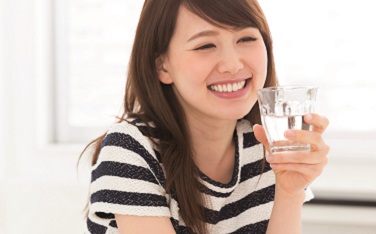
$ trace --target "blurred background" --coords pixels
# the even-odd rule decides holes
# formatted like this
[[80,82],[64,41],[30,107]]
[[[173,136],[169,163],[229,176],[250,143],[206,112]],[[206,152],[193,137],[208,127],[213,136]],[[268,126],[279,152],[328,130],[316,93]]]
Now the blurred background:
[[[88,142],[103,133],[121,111],[127,65],[136,26],[143,0],[0,0],[0,234],[43,233],[83,233],[84,217],[83,210],[87,200],[90,175],[89,158],[85,156],[77,167],[79,154]],[[317,112],[328,117],[331,123],[324,137],[331,147],[329,163],[324,173],[311,186],[317,197],[303,206],[303,233],[349,233],[376,234],[376,50],[376,33],[374,25],[376,18],[372,1],[328,0],[303,1],[299,0],[260,0],[272,31],[278,76],[282,85],[314,85],[319,86]]]

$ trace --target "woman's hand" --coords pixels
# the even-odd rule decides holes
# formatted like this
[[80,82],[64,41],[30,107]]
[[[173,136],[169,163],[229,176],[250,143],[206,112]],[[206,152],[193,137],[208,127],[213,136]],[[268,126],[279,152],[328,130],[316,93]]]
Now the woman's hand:
[[[273,153],[267,156],[266,159],[275,173],[276,177],[276,188],[283,190],[284,193],[294,196],[300,194],[322,173],[323,169],[328,162],[327,155],[330,149],[328,145],[323,141],[322,135],[329,123],[328,118],[315,114],[308,114],[304,116],[305,122],[313,126],[313,131],[297,130],[289,130],[285,132],[285,136],[288,140],[301,142],[302,143],[307,143],[311,145],[310,151],[296,151]],[[257,140],[263,144],[270,154],[270,150],[264,128],[260,125],[255,125],[253,129]]]

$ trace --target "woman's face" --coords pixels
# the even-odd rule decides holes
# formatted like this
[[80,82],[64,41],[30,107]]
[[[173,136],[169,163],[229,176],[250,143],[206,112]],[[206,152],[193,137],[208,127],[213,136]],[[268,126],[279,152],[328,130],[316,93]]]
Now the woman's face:
[[258,29],[249,27],[239,30],[229,30],[217,27],[211,24],[189,11],[184,7],[180,7],[175,32],[170,42],[167,54],[162,57],[162,62],[159,66],[159,78],[161,82],[173,85],[173,89],[187,116],[198,118],[202,120],[237,120],[246,115],[257,101],[256,91],[264,86],[267,72],[267,51],[262,37]]

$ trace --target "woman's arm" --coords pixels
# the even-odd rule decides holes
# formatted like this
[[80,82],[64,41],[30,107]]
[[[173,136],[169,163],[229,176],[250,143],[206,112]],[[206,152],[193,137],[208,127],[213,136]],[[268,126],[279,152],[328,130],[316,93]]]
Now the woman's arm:
[[[266,159],[275,173],[276,181],[275,200],[267,232],[269,234],[283,233],[296,234],[301,233],[301,221],[300,219],[302,206],[305,197],[304,193],[304,189],[308,187],[321,173],[328,161],[327,156],[330,149],[323,139],[322,134],[328,126],[329,122],[325,117],[315,114],[308,114],[303,118],[307,123],[313,126],[313,131],[297,130],[290,130],[285,132],[285,137],[290,140],[303,143],[307,143],[311,145],[310,151],[302,151],[274,153],[267,156]],[[259,125],[255,125],[254,130],[256,138],[264,145],[266,149],[270,152],[266,135],[263,127]]]
[[267,231],[267,234],[275,234],[279,233],[283,234],[287,233],[292,234],[296,234],[301,233],[301,211],[305,196],[304,192],[302,192],[293,196],[289,194],[286,194],[283,190],[276,188],[274,204]]
[[175,232],[171,222],[168,217],[151,217],[141,216],[119,215],[115,215],[117,225],[119,230],[119,234],[147,234],[151,233],[156,234],[175,234]]

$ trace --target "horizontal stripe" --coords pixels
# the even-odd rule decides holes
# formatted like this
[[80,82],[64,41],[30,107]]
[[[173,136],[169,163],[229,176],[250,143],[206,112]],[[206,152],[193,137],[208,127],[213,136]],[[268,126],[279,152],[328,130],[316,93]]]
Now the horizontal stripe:
[[138,166],[145,167],[143,168],[148,168],[148,165],[144,158],[143,158],[138,154],[134,152],[124,148],[116,146],[107,146],[103,148],[102,148],[97,162],[98,164],[103,161],[117,162],[122,163]]
[[166,197],[154,194],[140,193],[125,192],[110,190],[101,190],[92,194],[90,198],[91,203],[102,202],[124,205],[141,206],[153,206],[157,207],[158,206],[167,207]]
[[247,225],[233,232],[230,233],[232,234],[242,234],[247,233],[258,234],[262,234],[266,233],[269,221],[270,220],[266,220],[256,223]]
[[[272,175],[268,175],[268,174],[271,170],[270,166],[266,167],[265,168],[263,173],[260,177],[260,173],[254,173],[253,170],[256,171],[261,171],[262,162],[261,161],[254,164],[257,166],[251,165],[247,165],[243,166],[241,170],[241,174],[242,174],[240,182],[235,190],[227,193],[218,192],[206,187],[207,188],[199,187],[200,192],[215,198],[227,198],[232,195],[233,195],[233,192],[237,193],[237,191],[242,191],[242,194],[244,194],[244,191],[249,190],[247,191],[252,191],[252,189],[256,189],[257,182],[264,185],[268,186],[275,183],[274,178],[274,172]],[[258,169],[254,169],[254,167],[261,167]],[[261,181],[259,181],[261,177]]]
[[223,193],[215,191],[212,190],[202,185],[198,188],[200,192],[213,197],[220,198],[226,198],[230,196],[232,192],[232,191],[227,193]]
[[[95,215],[95,212],[102,212],[116,214],[125,215],[144,216],[167,217],[171,218],[171,213],[169,207],[161,206],[148,206],[150,207],[144,206],[124,205],[108,203],[106,202],[97,202],[90,205],[90,212],[91,210],[90,217],[93,221],[95,217],[99,218]],[[105,220],[101,222],[108,221],[106,220]]]
[[[247,196],[255,192],[267,188],[265,187],[273,186],[275,183],[275,175],[273,171],[268,171],[270,172],[265,173],[261,176],[254,177],[239,184],[237,187],[230,196],[226,198],[213,197],[207,198],[211,200],[211,205],[210,205],[212,210],[219,211],[225,206],[233,203],[245,198]],[[248,192],[243,192],[246,191]]]
[[104,219],[113,219],[115,218],[114,214],[110,213],[98,212],[95,213],[99,218]]
[[162,162],[161,154],[156,150],[154,150],[154,154],[155,154],[159,163],[161,164]]
[[125,178],[109,176],[102,176],[93,182],[90,187],[90,193],[94,193],[101,190],[113,190],[126,192],[141,193],[147,193],[159,195],[165,195],[165,190],[158,184],[142,180],[137,180],[133,178]]
[[92,182],[93,182],[99,178],[105,176],[114,176],[118,177],[148,181],[148,182],[158,184],[158,182],[154,176],[148,168],[141,167],[122,163],[105,161],[100,163],[95,170],[92,171]]
[[[270,202],[247,210],[235,217],[230,218],[222,221],[216,224],[207,224],[210,229],[211,233],[230,233],[235,232],[239,229],[248,225],[255,223],[261,222],[270,219],[270,217],[274,202]],[[242,232],[245,233],[266,233],[264,232],[259,232]]]
[[105,234],[107,230],[108,229],[104,226],[98,224],[92,221],[88,217],[87,222],[87,228],[90,233],[101,234]]
[[262,159],[255,162],[244,165],[241,170],[240,182],[242,182],[249,179],[259,175],[263,173],[265,173],[271,170],[270,164],[265,161],[264,169],[263,166],[264,159]]
[[173,218],[170,218],[171,222],[176,233],[181,234],[190,234],[192,233],[190,228],[187,228],[189,227],[179,225],[179,221]]
[[256,191],[237,201],[226,205],[219,211],[215,211],[210,209],[205,208],[205,212],[206,222],[213,224],[215,224],[223,220],[231,218],[236,216],[250,208],[254,207],[270,202],[274,200],[274,185],[273,185],[257,191]]
[[[134,152],[140,155],[146,162],[155,175],[159,182],[164,188],[165,186],[165,178],[164,173],[159,163],[145,148],[142,144],[128,134],[114,132],[109,134],[108,134],[102,142],[102,148],[106,147],[107,146],[116,146],[124,148]],[[143,142],[147,140],[143,138]],[[145,142],[143,143],[147,144],[149,143]],[[151,146],[150,149],[152,151]]]
[[243,148],[246,149],[244,148],[249,148],[254,146],[260,144],[260,143],[256,138],[254,134],[254,132],[251,132],[247,133],[243,133]]
[[244,149],[241,151],[240,152],[241,164],[243,165],[251,163],[259,160],[264,158],[263,145],[261,144],[259,144],[253,147]]

